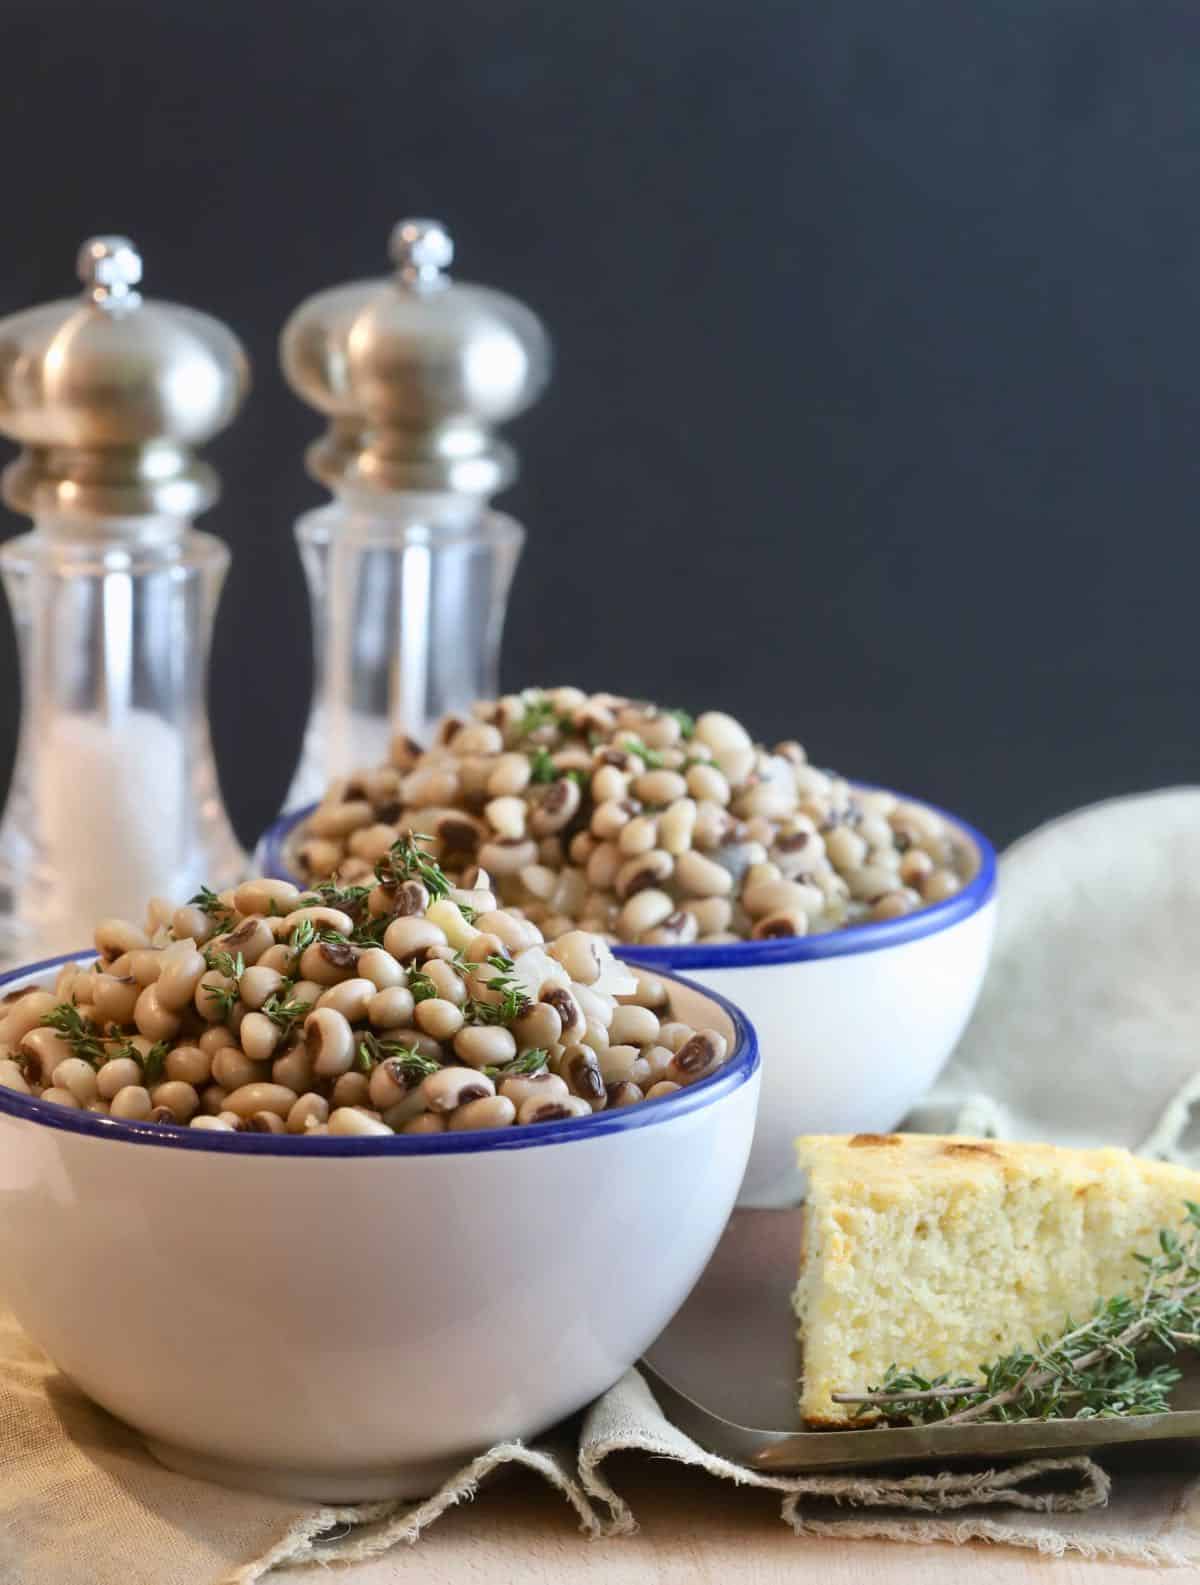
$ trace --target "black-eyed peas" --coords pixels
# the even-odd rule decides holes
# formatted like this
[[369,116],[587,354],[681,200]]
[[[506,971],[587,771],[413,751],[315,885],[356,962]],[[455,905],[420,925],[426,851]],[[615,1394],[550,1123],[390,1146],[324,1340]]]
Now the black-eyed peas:
[[[669,983],[619,965],[602,937],[573,926],[548,943],[530,915],[498,906],[490,871],[476,867],[454,888],[421,840],[398,838],[364,884],[321,886],[310,894],[256,880],[218,896],[206,891],[179,907],[156,899],[145,932],[111,919],[102,928],[105,951],[94,966],[68,965],[50,993],[38,989],[0,1003],[0,1086],[119,1120],[295,1138],[434,1134],[563,1121],[642,1101],[656,1088],[704,1077],[725,1057],[723,1037],[671,1021]],[[470,768],[461,783],[487,791],[482,773]],[[637,775],[636,767],[605,762],[615,775]],[[555,906],[562,906],[561,882],[553,875]],[[240,914],[239,903],[276,912]],[[649,887],[634,893],[625,906],[653,894]],[[780,884],[773,870],[759,881]],[[577,906],[587,893],[579,877]]]
[[[887,793],[861,790],[808,763],[803,747],[791,739],[765,748],[731,715],[713,710],[696,718],[612,695],[551,688],[478,703],[469,720],[447,720],[428,753],[404,741],[396,763],[335,783],[294,844],[292,860],[310,880],[336,874],[344,882],[368,877],[392,836],[429,829],[452,878],[467,886],[466,872],[480,860],[492,868],[492,908],[518,909],[550,939],[581,928],[616,939],[671,946],[764,936],[758,922],[770,917],[772,934],[804,916],[795,933],[836,930],[848,925],[895,917],[951,898],[971,876],[974,859],[940,815]],[[803,899],[750,907],[747,895],[771,883],[803,880],[813,888]],[[628,906],[643,890],[661,892],[672,904]],[[137,950],[132,937],[113,935],[109,952]],[[381,898],[378,904],[393,918],[403,912]]]

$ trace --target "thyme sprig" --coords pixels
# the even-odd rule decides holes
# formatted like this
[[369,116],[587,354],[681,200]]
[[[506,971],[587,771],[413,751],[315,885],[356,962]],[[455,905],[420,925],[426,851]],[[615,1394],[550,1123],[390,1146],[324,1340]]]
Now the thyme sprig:
[[530,1001],[523,982],[516,974],[511,959],[493,953],[485,962],[498,972],[485,982],[489,990],[501,996],[498,1004],[473,999],[469,1006],[469,1021],[486,1024],[508,1024],[518,1017]]
[[197,893],[189,899],[189,906],[195,906],[211,918],[220,928],[235,919],[235,911],[222,902],[218,895],[207,886],[202,885]]
[[624,738],[619,747],[641,759],[645,768],[650,769],[662,768],[666,762],[662,753],[645,745],[637,738],[632,736]]
[[981,1379],[943,1375],[931,1378],[892,1364],[880,1385],[860,1394],[833,1393],[834,1401],[876,1408],[887,1421],[910,1424],[1058,1418],[1106,1418],[1157,1413],[1169,1409],[1169,1393],[1181,1374],[1174,1366],[1144,1356],[1150,1348],[1174,1353],[1181,1347],[1200,1347],[1200,1205],[1188,1201],[1180,1233],[1167,1228],[1159,1232],[1159,1254],[1137,1257],[1147,1273],[1141,1292],[1119,1294],[1099,1301],[1089,1319],[1078,1325],[1068,1319],[1061,1335],[1044,1334],[1030,1350],[1017,1350],[981,1368]]
[[290,999],[291,982],[285,980],[280,989],[264,1002],[260,1010],[278,1027],[284,1037],[290,1034],[297,1023],[303,1020],[312,1009],[312,1003],[298,1000]]
[[[165,1041],[155,1042],[144,1054],[127,1036],[107,1031],[80,1013],[72,1003],[61,1003],[42,1017],[41,1025],[55,1030],[71,1047],[73,1054],[97,1068],[114,1059],[124,1056],[133,1060],[142,1068],[147,1086],[161,1080],[170,1044]],[[116,1025],[110,1025],[108,1031],[116,1030]]]
[[367,1031],[361,1036],[357,1049],[355,1065],[360,1071],[368,1074],[372,1072],[377,1064],[386,1061],[394,1061],[399,1063],[407,1079],[414,1085],[429,1074],[439,1071],[441,1065],[436,1059],[428,1057],[413,1047],[407,1046],[402,1041],[385,1039]]
[[94,1066],[98,1066],[107,1060],[106,1039],[100,1027],[83,1015],[73,1003],[60,1003],[41,1018],[42,1026],[51,1028],[65,1040],[74,1054]]
[[549,1052],[541,1048],[533,1048],[501,1065],[489,1065],[484,1067],[483,1072],[494,1080],[517,1076],[528,1076],[539,1072],[546,1068],[549,1061]]
[[393,888],[408,880],[418,880],[424,885],[431,900],[438,900],[445,897],[451,889],[451,883],[438,863],[417,844],[433,841],[430,835],[408,831],[402,834],[386,855],[376,865],[375,874],[381,885]]

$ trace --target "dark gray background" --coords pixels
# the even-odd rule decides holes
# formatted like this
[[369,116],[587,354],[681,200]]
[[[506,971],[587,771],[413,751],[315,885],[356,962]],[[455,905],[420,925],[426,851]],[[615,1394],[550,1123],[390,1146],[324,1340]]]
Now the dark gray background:
[[[210,453],[225,475],[226,499],[205,520],[236,552],[216,634],[212,689],[216,739],[228,802],[247,840],[273,815],[291,772],[307,701],[308,616],[290,523],[321,496],[300,465],[316,419],[288,393],[275,367],[274,335],[290,308],[314,288],[383,270],[388,227],[403,213],[433,212],[453,226],[462,275],[514,290],[542,312],[556,339],[558,373],[541,405],[514,427],[525,475],[503,503],[529,527],[504,646],[505,684],[566,680],[735,710],[762,736],[799,735],[820,762],[933,797],[1007,839],[1049,814],[1110,793],[1196,777],[1200,755],[1196,691],[1200,167],[1199,12],[1153,0],[928,0],[444,0],[421,5],[384,0],[9,0],[2,13],[6,239],[0,258],[0,312],[71,291],[75,246],[90,231],[125,229],[144,247],[148,290],[222,315],[245,337],[258,376],[250,406]],[[18,708],[8,625],[0,638],[0,768],[11,762]]]

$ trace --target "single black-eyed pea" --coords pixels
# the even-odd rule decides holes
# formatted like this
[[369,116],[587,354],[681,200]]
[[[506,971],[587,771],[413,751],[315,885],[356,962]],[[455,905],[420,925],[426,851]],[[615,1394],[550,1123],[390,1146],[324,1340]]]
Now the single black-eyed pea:
[[315,1076],[312,1058],[303,1039],[297,1040],[293,1037],[288,1048],[275,1057],[271,1066],[271,1077],[273,1081],[294,1090],[301,1095],[312,1088]]
[[283,1134],[287,1132],[287,1127],[283,1117],[274,1112],[266,1111],[259,1111],[245,1120],[244,1131],[255,1133]]
[[564,776],[552,782],[530,807],[528,818],[529,829],[535,837],[541,838],[557,834],[573,819],[579,808],[581,800],[580,789],[573,777]]
[[97,1073],[89,1063],[78,1057],[69,1056],[55,1067],[52,1076],[52,1086],[70,1091],[81,1107],[98,1098]]
[[316,1008],[330,1007],[339,1012],[351,1023],[360,1021],[367,1016],[367,1010],[377,991],[372,981],[364,977],[356,977],[344,981],[322,992],[316,1003]]
[[667,1080],[659,1080],[651,1085],[645,1092],[645,1100],[649,1101],[663,1099],[678,1092],[681,1087],[678,1083]]
[[518,1110],[532,1097],[539,1097],[544,1100],[562,1099],[570,1093],[569,1087],[562,1076],[544,1069],[534,1074],[514,1074],[499,1080],[499,1094],[511,1101]]
[[334,1083],[330,1095],[330,1103],[332,1108],[352,1106],[365,1108],[370,1105],[368,1077],[364,1074],[358,1071],[341,1074]]
[[198,1130],[217,1132],[235,1132],[235,1126],[226,1120],[207,1113],[199,1113],[191,1119],[189,1126]]
[[447,944],[446,935],[441,928],[419,916],[402,916],[392,920],[385,933],[383,945],[386,951],[399,961],[407,962],[420,955],[430,946]]
[[400,1132],[405,1135],[430,1135],[444,1133],[447,1129],[447,1119],[442,1115],[426,1111],[401,1125]]
[[172,1079],[158,1085],[151,1093],[152,1105],[156,1108],[166,1106],[175,1122],[187,1123],[199,1108],[199,1098],[196,1088],[188,1082]]
[[225,1099],[224,1110],[235,1114],[244,1120],[251,1118],[259,1111],[268,1111],[276,1113],[282,1118],[286,1118],[299,1097],[288,1087],[268,1082],[252,1082],[233,1091]]
[[395,1056],[379,1062],[372,1071],[368,1080],[368,1092],[370,1103],[374,1108],[384,1113],[412,1094],[419,1090],[423,1075]]
[[554,1007],[544,1001],[539,1001],[529,1005],[514,1022],[511,1027],[519,1052],[537,1049],[549,1049],[562,1040],[562,1020]]
[[696,1033],[692,1026],[681,1021],[670,1020],[661,1023],[656,1042],[674,1054]]
[[0,1004],[0,1041],[9,1046],[16,1046],[27,1033],[40,1025],[42,1018],[57,1006],[57,997],[49,991],[34,990],[24,994],[14,1001]]
[[325,989],[357,976],[358,948],[347,942],[317,941],[305,948],[299,960],[300,975]]
[[349,1071],[355,1059],[357,1043],[354,1033],[345,1017],[334,1008],[317,1008],[308,1014],[304,1022],[305,1046],[315,1074],[325,1077],[335,1077]]
[[162,1105],[152,1105],[147,1121],[158,1124],[175,1124],[176,1120],[169,1107]]
[[340,1106],[330,1114],[327,1125],[329,1134],[337,1136],[390,1136],[393,1132],[383,1120],[374,1118],[353,1106]]
[[638,891],[625,902],[618,917],[618,928],[622,939],[636,940],[646,932],[662,925],[676,910],[676,904],[669,894],[658,888],[653,886]]
[[283,1030],[267,1015],[258,1011],[246,1013],[240,1024],[239,1039],[243,1051],[251,1061],[264,1062],[272,1057],[283,1037]]
[[404,968],[382,947],[371,947],[359,952],[357,967],[357,975],[371,982],[378,991],[407,984]]
[[957,894],[962,888],[962,881],[948,869],[937,869],[923,879],[920,887],[922,899],[929,904],[943,901]]
[[259,959],[255,967],[264,970],[269,969],[279,971],[282,975],[287,975],[291,971],[293,954],[289,945],[283,941],[277,941],[273,946],[269,948]]
[[27,1077],[36,1084],[50,1084],[50,1075],[60,1066],[75,1054],[69,1042],[54,1030],[48,1027],[36,1027],[22,1036],[16,1047],[22,1058]]
[[426,1077],[422,1083],[422,1090],[428,1110],[439,1115],[452,1112],[459,1106],[481,1097],[495,1094],[495,1085],[488,1076],[467,1067],[448,1067]]
[[211,1071],[213,1080],[227,1091],[232,1091],[265,1078],[266,1071],[263,1065],[252,1060],[240,1049],[229,1045],[212,1056]]
[[590,986],[599,978],[603,967],[600,945],[592,935],[579,930],[571,930],[552,941],[548,949],[550,955],[561,963],[571,981],[582,986]]
[[571,1095],[548,1100],[534,1096],[527,1100],[517,1112],[517,1123],[523,1125],[568,1120],[591,1115],[592,1109],[587,1100]]
[[219,1084],[213,1083],[204,1088],[200,1096],[200,1112],[205,1115],[218,1116],[224,1111],[224,1104],[228,1091]]
[[246,969],[239,979],[239,997],[243,1005],[249,1010],[259,1011],[269,998],[278,993],[284,982],[284,975],[277,969],[263,966],[259,964]]
[[674,770],[654,769],[641,772],[633,781],[633,791],[638,799],[653,807],[667,806],[686,796],[688,789],[685,778]]
[[165,1073],[168,1080],[184,1082],[198,1090],[208,1083],[211,1075],[211,1056],[198,1045],[180,1044],[168,1052],[165,1061]]
[[628,858],[632,858],[650,851],[658,847],[659,831],[659,817],[650,813],[633,817],[621,830],[616,839],[616,844],[620,853]]
[[96,948],[102,959],[109,961],[122,955],[149,946],[149,939],[145,932],[127,921],[117,918],[105,918],[96,925],[93,938]]
[[606,1084],[597,1054],[587,1045],[580,1044],[569,1048],[564,1055],[561,1065],[561,1073],[571,1093],[587,1101],[594,1111],[602,1110],[607,1104]]
[[462,1105],[450,1114],[448,1126],[451,1131],[464,1131],[478,1129],[492,1129],[510,1126],[518,1113],[513,1101],[502,1095],[480,1097]]
[[658,1038],[660,1022],[656,1014],[648,1008],[633,1003],[616,1007],[609,1028],[609,1038],[612,1043],[642,1046],[655,1043]]
[[0,1058],[0,1086],[27,1095],[33,1093],[22,1069],[15,1060],[8,1058]]
[[752,934],[753,939],[771,939],[804,935],[808,929],[808,914],[800,909],[792,908],[770,914],[758,920],[753,927]]
[[659,1043],[642,1048],[640,1061],[646,1064],[646,1074],[647,1082],[652,1084],[666,1078],[667,1072],[674,1057],[674,1052]]
[[409,1026],[412,1022],[415,1006],[413,995],[405,985],[397,985],[377,991],[367,1004],[366,1016],[374,1029],[387,1030]]
[[587,1018],[582,1035],[578,1036],[579,1041],[587,1046],[595,1052],[599,1053],[607,1049],[610,1043],[607,1026],[599,1020],[594,1018]]
[[226,1015],[226,1006],[229,999],[236,997],[238,989],[237,981],[214,969],[205,972],[198,981],[193,998],[193,1007],[207,1023],[218,1024],[224,1022]]
[[286,913],[297,897],[301,895],[298,888],[291,882],[269,877],[262,877],[244,882],[235,889],[233,897],[234,908],[244,917]]
[[702,1030],[692,1035],[690,1039],[678,1048],[665,1076],[673,1082],[688,1084],[706,1076],[723,1062],[728,1046],[723,1036],[712,1030]]
[[286,1131],[295,1134],[301,1134],[305,1132],[310,1119],[322,1124],[328,1121],[330,1109],[328,1101],[321,1096],[313,1093],[306,1093],[300,1095],[286,1115]]
[[142,1068],[132,1057],[119,1057],[110,1060],[101,1066],[96,1075],[97,1092],[100,1098],[111,1101],[123,1088],[142,1085]]
[[425,1113],[425,1101],[418,1088],[383,1109],[382,1113],[383,1119],[392,1129],[398,1132],[402,1130],[404,1124]]
[[110,1100],[110,1116],[129,1121],[143,1121],[148,1120],[153,1109],[149,1093],[141,1084],[124,1086]]
[[596,1060],[606,1084],[610,1085],[631,1079],[634,1065],[639,1059],[640,1053],[637,1047],[629,1044],[611,1045],[601,1052],[596,1053]]
[[587,861],[585,870],[586,882],[592,890],[601,893],[611,892],[617,874],[623,862],[621,853],[615,842],[598,840]]
[[439,996],[418,1002],[414,1011],[414,1021],[419,1029],[439,1041],[449,1041],[464,1027],[465,1019],[462,1009],[451,1002]]
[[559,1042],[568,1044],[581,1039],[586,1028],[585,1016],[579,1000],[568,987],[548,981],[539,988],[538,1001],[552,1009],[559,1019],[560,1031],[558,1037]]
[[134,1021],[140,1033],[152,1041],[171,1039],[178,1033],[181,1025],[181,1018],[179,1014],[162,1006],[158,999],[156,986],[152,984],[143,989],[136,1002],[134,1012]]
[[134,1008],[142,988],[133,977],[118,978],[108,974],[98,972],[93,976],[91,988],[93,1005],[97,1018],[104,1023],[126,1024],[132,1020]]
[[478,1070],[488,1066],[501,1066],[515,1057],[517,1053],[517,1040],[512,1030],[502,1025],[466,1025],[455,1034],[453,1041],[455,1055],[465,1065]]
[[[434,984],[440,998],[451,1002],[457,1006],[461,1006],[467,1001],[467,987],[464,979],[450,964],[446,958],[431,957],[427,955],[422,971]],[[429,950],[433,953],[445,953],[453,956],[450,947],[436,947]]]
[[722,865],[698,852],[692,850],[679,855],[675,862],[674,879],[685,895],[700,897],[729,895],[733,888],[733,880],[729,871]]
[[640,942],[653,945],[684,945],[695,941],[699,932],[698,924],[693,915],[684,906],[669,914],[659,925],[642,932],[639,938]]
[[636,1104],[645,1099],[642,1089],[635,1083],[630,1081],[623,1081],[609,1084],[607,1089],[608,1105],[612,1108],[619,1108]]
[[277,943],[273,923],[261,917],[252,916],[243,920],[231,931],[214,939],[210,949],[226,952],[235,957],[240,955],[248,966],[255,964]]

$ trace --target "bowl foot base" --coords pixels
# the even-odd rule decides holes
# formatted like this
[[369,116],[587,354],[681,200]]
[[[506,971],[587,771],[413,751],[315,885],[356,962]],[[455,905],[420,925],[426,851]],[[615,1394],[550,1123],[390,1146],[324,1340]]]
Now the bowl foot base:
[[383,1468],[328,1470],[245,1464],[199,1453],[167,1442],[147,1439],[146,1448],[158,1462],[177,1473],[232,1488],[323,1504],[337,1505],[391,1498],[422,1498],[430,1495],[469,1460],[468,1455]]

